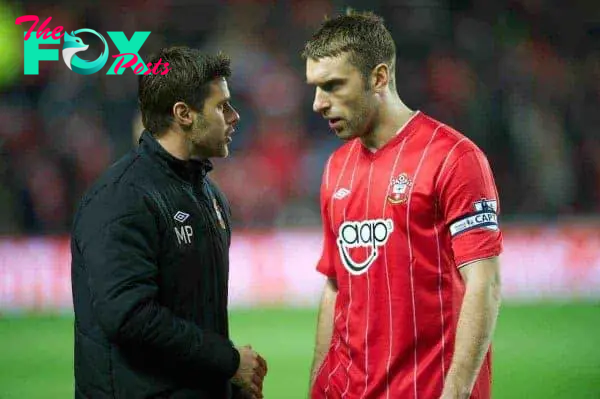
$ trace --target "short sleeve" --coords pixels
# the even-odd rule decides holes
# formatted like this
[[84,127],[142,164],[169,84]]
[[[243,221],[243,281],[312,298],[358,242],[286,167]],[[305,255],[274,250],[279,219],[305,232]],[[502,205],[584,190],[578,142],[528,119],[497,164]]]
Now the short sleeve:
[[331,218],[329,212],[328,199],[327,170],[324,174],[321,186],[320,198],[321,218],[323,230],[323,246],[321,256],[317,265],[317,270],[329,278],[336,279],[335,263],[335,258],[337,254],[336,237],[332,229]]
[[483,153],[478,150],[471,150],[459,156],[448,168],[445,175],[441,175],[439,191],[439,200],[445,223],[452,241],[452,248],[456,266],[458,267],[474,261],[499,255],[502,251],[502,235],[498,221],[498,217],[500,210],[498,194],[491,169],[487,160]]

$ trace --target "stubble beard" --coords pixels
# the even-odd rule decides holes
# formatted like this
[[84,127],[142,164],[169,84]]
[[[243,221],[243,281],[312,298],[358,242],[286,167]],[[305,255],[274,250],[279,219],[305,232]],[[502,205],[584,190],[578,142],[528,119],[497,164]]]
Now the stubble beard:
[[197,115],[190,129],[185,133],[189,148],[190,148],[190,154],[195,157],[206,158],[217,157],[221,157],[223,150],[219,148],[212,148],[214,147],[210,140],[210,125],[202,115]]
[[[369,133],[372,124],[370,120],[372,116],[371,110],[372,106],[366,101],[362,101],[356,109],[355,115],[352,119],[348,121],[344,129],[347,132],[341,132],[340,138],[347,140],[363,137]],[[365,97],[370,93],[365,92]]]

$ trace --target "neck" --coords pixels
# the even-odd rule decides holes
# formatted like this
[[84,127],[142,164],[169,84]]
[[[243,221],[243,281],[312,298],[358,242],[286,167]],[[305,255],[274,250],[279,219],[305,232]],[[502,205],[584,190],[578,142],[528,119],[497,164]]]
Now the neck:
[[178,132],[171,129],[169,129],[157,138],[158,143],[171,155],[176,158],[185,161],[189,160],[192,156],[192,152],[186,140],[183,132]]
[[413,116],[415,112],[407,107],[397,96],[384,102],[379,109],[375,119],[376,121],[368,133],[360,138],[364,146],[373,151],[380,149],[395,136],[398,132],[409,120]]

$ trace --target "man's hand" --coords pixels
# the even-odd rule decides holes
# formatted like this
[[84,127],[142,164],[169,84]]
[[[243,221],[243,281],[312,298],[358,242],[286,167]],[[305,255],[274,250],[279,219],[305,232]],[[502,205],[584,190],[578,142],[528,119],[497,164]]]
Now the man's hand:
[[255,399],[263,398],[262,390],[264,378],[267,372],[267,365],[265,360],[248,345],[246,346],[236,348],[240,355],[240,363],[237,372],[232,378],[232,382],[242,388],[242,390],[246,392],[248,397]]

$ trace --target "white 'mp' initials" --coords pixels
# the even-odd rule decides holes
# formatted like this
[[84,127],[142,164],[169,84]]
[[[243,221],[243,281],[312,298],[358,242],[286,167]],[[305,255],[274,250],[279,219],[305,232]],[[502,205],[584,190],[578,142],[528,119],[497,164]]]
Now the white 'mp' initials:
[[193,231],[191,226],[189,225],[185,225],[180,227],[179,228],[175,227],[174,228],[177,238],[179,244],[185,243],[186,244],[191,244],[191,238],[193,235]]

